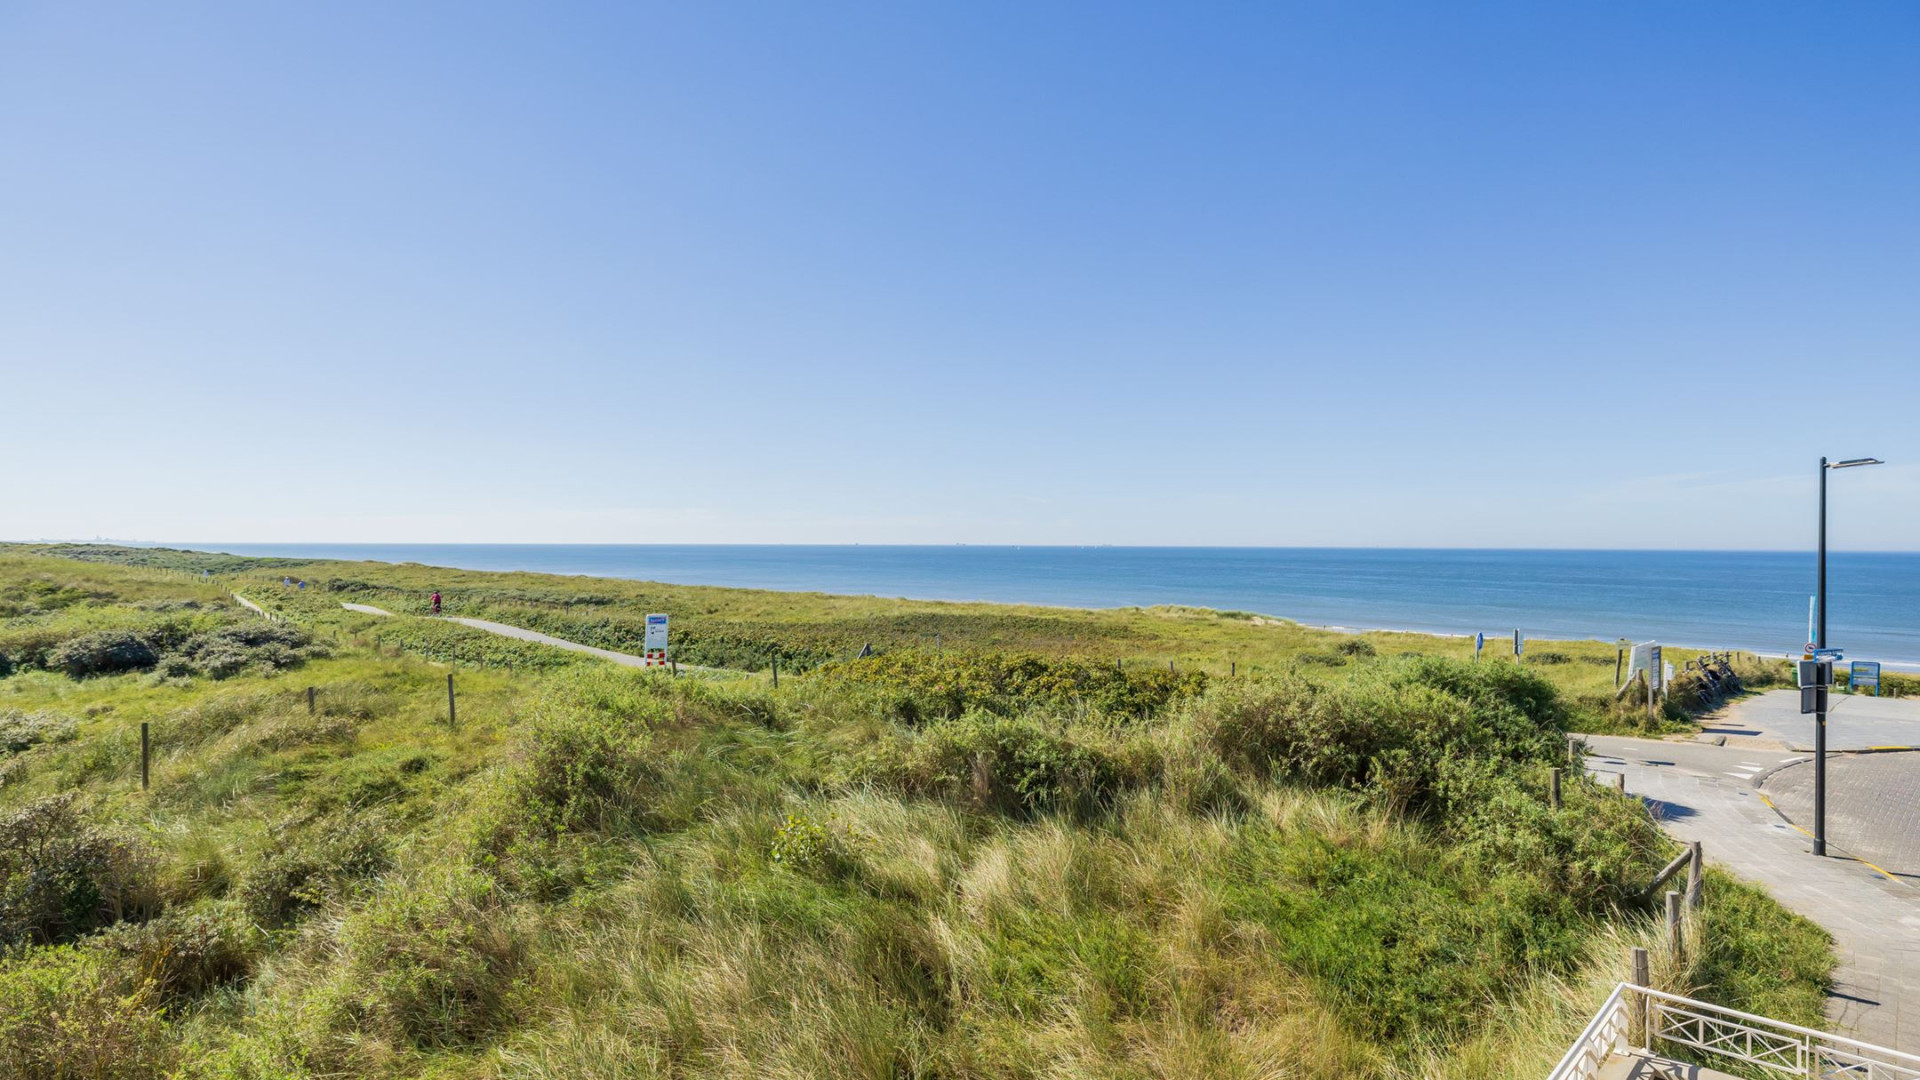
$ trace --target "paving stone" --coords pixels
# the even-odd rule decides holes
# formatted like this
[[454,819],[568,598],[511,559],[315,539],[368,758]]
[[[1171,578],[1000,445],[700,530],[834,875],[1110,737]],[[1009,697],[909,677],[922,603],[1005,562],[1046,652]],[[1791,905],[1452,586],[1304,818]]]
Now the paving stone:
[[[1873,863],[1886,870],[1920,880],[1920,751],[1828,756],[1827,837],[1830,847]],[[1762,790],[1788,819],[1810,831],[1813,825],[1814,768],[1812,762],[1801,762],[1772,773],[1762,782]]]

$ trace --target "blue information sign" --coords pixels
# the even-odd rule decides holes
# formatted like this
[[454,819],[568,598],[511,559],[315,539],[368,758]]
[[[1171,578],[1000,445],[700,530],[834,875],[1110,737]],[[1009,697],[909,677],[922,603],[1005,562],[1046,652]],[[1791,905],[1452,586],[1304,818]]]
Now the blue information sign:
[[1856,693],[1867,687],[1872,687],[1875,697],[1879,696],[1881,663],[1855,660],[1851,663],[1849,679],[1849,689]]

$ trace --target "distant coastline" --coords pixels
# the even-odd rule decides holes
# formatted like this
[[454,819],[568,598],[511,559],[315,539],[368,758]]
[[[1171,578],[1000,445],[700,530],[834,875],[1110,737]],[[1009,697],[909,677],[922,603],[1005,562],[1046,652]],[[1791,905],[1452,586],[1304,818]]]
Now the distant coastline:
[[[1313,626],[1465,637],[1484,631],[1490,640],[1518,629],[1532,639],[1652,640],[1790,656],[1803,644],[1813,559],[1805,553],[1421,549],[1169,548],[833,545],[663,545],[269,544],[178,542],[166,546],[244,555],[408,562],[475,570],[514,570],[759,589],[1085,608],[1178,605],[1258,613]],[[1848,553],[1832,556],[1830,639],[1855,657],[1920,670],[1920,553]]]

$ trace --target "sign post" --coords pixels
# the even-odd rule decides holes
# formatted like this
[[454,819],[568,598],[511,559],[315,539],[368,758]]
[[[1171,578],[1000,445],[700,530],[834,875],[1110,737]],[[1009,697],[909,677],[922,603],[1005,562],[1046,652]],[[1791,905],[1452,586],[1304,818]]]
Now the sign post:
[[645,619],[644,639],[643,644],[645,666],[650,667],[668,665],[668,648],[669,616],[665,614],[646,614]]

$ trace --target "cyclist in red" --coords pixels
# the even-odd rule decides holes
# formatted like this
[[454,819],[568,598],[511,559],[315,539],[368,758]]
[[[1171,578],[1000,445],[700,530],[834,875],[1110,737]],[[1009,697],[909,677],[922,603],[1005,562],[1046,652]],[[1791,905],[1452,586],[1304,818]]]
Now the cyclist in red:
[[431,606],[433,614],[438,615],[441,613],[441,594],[436,591],[431,594]]

